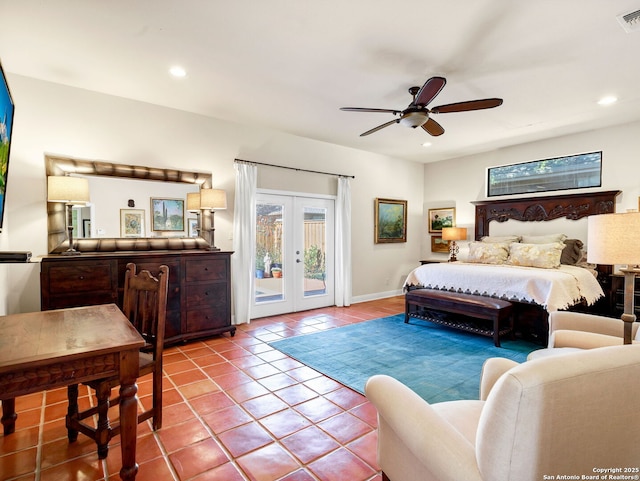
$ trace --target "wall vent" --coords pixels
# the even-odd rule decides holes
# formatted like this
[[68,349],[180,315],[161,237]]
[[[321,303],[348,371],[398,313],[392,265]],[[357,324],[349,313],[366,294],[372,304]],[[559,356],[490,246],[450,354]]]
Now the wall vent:
[[636,31],[640,31],[640,10],[636,10],[636,11],[625,14],[618,15],[616,18],[624,30],[628,33]]

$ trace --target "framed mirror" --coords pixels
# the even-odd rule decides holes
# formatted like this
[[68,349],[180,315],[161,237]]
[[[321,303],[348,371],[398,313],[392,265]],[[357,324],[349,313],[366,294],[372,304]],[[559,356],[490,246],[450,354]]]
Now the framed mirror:
[[[45,159],[46,176],[59,176],[72,175],[108,177],[121,179],[187,184],[203,188],[212,188],[212,175],[207,173],[156,168],[79,159],[46,154]],[[188,237],[188,230],[182,237],[106,237],[98,236],[86,238],[74,238],[75,248],[82,252],[120,251],[203,249],[209,248],[209,243],[202,236]],[[47,201],[48,231],[48,253],[59,253],[68,249],[68,241],[66,225],[65,204]],[[210,232],[211,228],[210,216],[201,216],[201,232]],[[108,208],[126,208],[126,206]]]

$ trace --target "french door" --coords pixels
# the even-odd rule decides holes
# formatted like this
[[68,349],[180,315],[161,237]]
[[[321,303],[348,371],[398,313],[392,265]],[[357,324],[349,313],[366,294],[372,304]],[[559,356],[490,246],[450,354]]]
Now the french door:
[[258,193],[256,203],[256,243],[255,260],[256,270],[255,289],[251,317],[255,318],[305,310],[334,305],[334,199],[327,197],[308,197],[300,195],[287,195]]

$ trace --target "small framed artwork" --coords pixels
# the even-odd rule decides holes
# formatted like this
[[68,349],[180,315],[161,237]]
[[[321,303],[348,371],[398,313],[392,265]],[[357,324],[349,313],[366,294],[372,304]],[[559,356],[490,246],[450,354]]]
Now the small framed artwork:
[[199,237],[198,226],[198,219],[196,218],[189,218],[187,219],[188,225],[188,236],[191,237]]
[[145,237],[145,228],[144,217],[145,211],[142,209],[120,209],[120,237]]
[[184,218],[184,199],[151,198],[152,226],[152,231],[185,231]]
[[431,251],[436,252],[449,253],[449,245],[450,241],[446,240],[443,240],[441,236],[431,236]]
[[374,243],[397,243],[406,242],[407,212],[407,200],[398,200],[375,198],[375,232]]
[[428,209],[428,213],[429,233],[438,233],[442,232],[442,229],[446,227],[455,227],[455,207],[449,208]]

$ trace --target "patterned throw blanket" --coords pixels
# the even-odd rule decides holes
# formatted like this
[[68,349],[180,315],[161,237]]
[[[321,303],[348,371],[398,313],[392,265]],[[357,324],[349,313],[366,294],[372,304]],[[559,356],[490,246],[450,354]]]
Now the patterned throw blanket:
[[422,265],[411,272],[405,282],[405,289],[414,286],[444,290],[449,290],[493,297],[514,301],[528,302],[540,305],[549,312],[565,309],[582,301],[590,305],[605,294],[591,271],[582,267],[563,265],[556,269],[546,269],[540,268],[455,262],[456,263],[439,263]]

